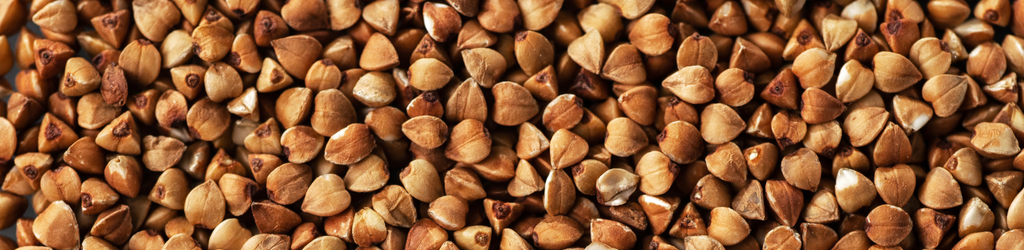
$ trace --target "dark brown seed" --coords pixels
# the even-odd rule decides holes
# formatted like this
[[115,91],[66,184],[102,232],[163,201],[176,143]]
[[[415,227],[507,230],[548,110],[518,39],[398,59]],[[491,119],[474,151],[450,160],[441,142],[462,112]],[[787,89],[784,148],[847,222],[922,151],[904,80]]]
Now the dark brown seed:
[[784,225],[796,225],[799,214],[803,207],[803,195],[801,191],[787,182],[778,180],[768,180],[765,185],[765,196],[772,211],[776,216],[777,220]]

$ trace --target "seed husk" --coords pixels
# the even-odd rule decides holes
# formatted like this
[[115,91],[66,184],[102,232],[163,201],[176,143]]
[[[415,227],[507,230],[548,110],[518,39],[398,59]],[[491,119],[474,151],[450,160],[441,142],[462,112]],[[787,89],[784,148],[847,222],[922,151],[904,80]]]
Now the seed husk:
[[434,166],[425,160],[419,159],[411,162],[400,174],[400,178],[404,186],[408,187],[408,192],[412,197],[424,202],[431,202],[444,195],[443,184]]
[[453,127],[448,145],[445,150],[445,155],[449,158],[457,161],[471,164],[479,162],[485,158],[491,150],[491,137],[489,132],[480,121],[472,119],[464,120]]
[[290,27],[298,31],[308,31],[322,29],[329,27],[330,25],[328,18],[328,5],[323,1],[308,1],[304,0],[302,1],[288,2],[282,6],[281,11],[282,17]]
[[856,147],[867,145],[874,140],[885,127],[889,114],[884,108],[874,107],[855,108],[850,112],[843,124],[843,130],[849,138],[852,145]]
[[796,225],[798,217],[803,207],[803,195],[801,191],[787,182],[779,180],[768,180],[765,184],[765,196],[771,209],[777,221],[784,225]]
[[505,72],[507,65],[504,57],[496,50],[488,48],[475,48],[462,51],[461,55],[466,65],[466,69],[471,77],[476,80],[476,83],[485,88],[491,88],[497,83],[500,76]]
[[[293,35],[272,40],[270,43],[273,48],[280,62],[280,67],[292,77],[303,79],[311,66],[321,54],[323,49],[322,45],[312,37],[305,35]],[[272,73],[277,71],[270,71],[269,74],[271,82],[278,77],[273,77]],[[267,69],[267,58],[264,61],[264,69]],[[290,79],[290,77],[281,76],[286,79]],[[367,51],[373,49],[368,46]]]
[[917,236],[925,247],[931,247],[939,245],[942,238],[953,225],[956,216],[944,214],[932,209],[926,208],[922,208],[915,213],[914,216],[915,231],[917,231]]
[[715,97],[713,85],[714,80],[708,68],[697,65],[683,67],[679,70],[668,77],[662,82],[662,86],[666,88],[677,96],[680,100],[693,104],[702,104],[710,101]]
[[[380,71],[390,69],[396,66],[399,62],[397,53],[393,44],[382,34],[378,33],[374,33],[374,34],[367,43],[360,58],[359,64],[361,68],[374,71]],[[315,56],[312,57],[315,61]]]
[[969,200],[961,209],[958,219],[958,230],[960,237],[966,238],[971,234],[987,231],[992,228],[994,221],[995,221],[993,212],[986,203],[985,203],[979,198],[976,197]]
[[893,97],[892,102],[892,109],[894,112],[894,117],[896,121],[905,132],[913,133],[919,130],[931,119],[933,112],[930,106],[920,100],[904,95],[898,95]]
[[372,207],[381,217],[383,221],[389,225],[404,227],[411,227],[416,220],[416,209],[413,205],[413,199],[403,187],[398,185],[390,185],[381,189],[378,193],[373,195],[372,202]]
[[257,182],[246,177],[233,173],[226,173],[219,179],[218,184],[224,196],[228,211],[233,215],[238,216],[248,211],[259,188]]
[[800,148],[784,157],[781,162],[780,168],[786,180],[791,184],[796,187],[804,190],[815,191],[820,183],[821,165],[816,154],[808,149],[804,148]]
[[119,193],[132,198],[136,197],[140,191],[141,179],[142,174],[140,165],[134,157],[119,155],[108,162],[104,172],[104,176],[112,188]]
[[161,55],[159,51],[150,40],[141,39],[133,41],[126,46],[119,56],[117,65],[123,70],[123,76],[108,76],[112,71],[108,68],[104,73],[104,79],[106,82],[109,77],[116,77],[145,86],[154,82],[158,76],[161,66]]
[[835,65],[836,55],[825,50],[817,48],[811,48],[801,53],[793,62],[793,74],[798,78],[801,85],[804,89],[813,87],[820,88],[829,82],[833,75]]
[[785,149],[787,147],[798,144],[806,137],[807,131],[807,126],[802,117],[795,113],[787,111],[783,111],[776,114],[771,120],[772,135],[774,135],[779,148]]
[[130,233],[132,229],[132,219],[129,213],[129,207],[125,205],[120,205],[120,206],[107,210],[100,214],[90,230],[90,234],[98,237],[102,237],[105,240],[115,244],[124,244],[129,238]]
[[190,190],[187,185],[188,181],[184,172],[179,169],[172,168],[165,171],[161,174],[153,188],[150,192],[148,197],[152,201],[170,209],[179,210],[184,209],[184,204],[187,196]]
[[[741,215],[742,217],[747,219],[762,220],[765,218],[765,200],[762,185],[757,181],[749,181],[738,191],[731,204],[731,208]],[[645,205],[643,202],[641,205]]]
[[846,106],[833,96],[818,88],[808,88],[801,96],[803,106],[800,113],[803,118],[803,120],[810,124],[818,124],[830,121],[836,119],[842,112],[846,110]]
[[688,164],[698,159],[704,147],[700,133],[697,128],[688,122],[684,121],[674,121],[665,126],[662,132],[657,136],[658,145],[662,152],[674,162],[680,164]]
[[101,75],[86,59],[79,57],[73,57],[68,60],[65,69],[65,74],[60,85],[60,93],[69,96],[82,96],[100,87]]
[[804,213],[801,218],[810,223],[830,223],[839,221],[839,216],[841,208],[839,205],[836,197],[831,190],[820,189],[812,196],[805,209]]
[[114,64],[107,67],[106,71],[104,72],[100,88],[100,92],[103,96],[103,100],[108,104],[119,107],[125,104],[128,94],[127,80],[125,78],[125,73],[119,65]]
[[927,175],[924,181],[918,189],[918,197],[922,205],[935,209],[943,209],[958,206],[963,203],[963,198],[960,192],[960,188],[957,181],[953,177],[946,168],[933,168]]
[[463,228],[466,222],[466,214],[468,211],[468,203],[464,200],[455,196],[442,196],[431,202],[427,213],[430,219],[434,221],[441,227],[447,230],[457,230]]
[[910,199],[914,193],[916,185],[916,178],[912,169],[907,165],[899,164],[892,167],[880,167],[875,170],[874,177],[874,184],[878,194],[887,203],[896,206],[904,206]]
[[839,16],[834,14],[830,14],[821,20],[821,25],[819,26],[826,49],[833,52],[837,50],[848,42],[856,33],[858,27],[858,23],[856,20]]
[[877,244],[885,246],[894,246],[898,244],[906,237],[910,234],[913,223],[909,215],[898,207],[890,205],[881,205],[870,212],[867,217],[867,222],[865,231],[870,239]]
[[519,125],[536,116],[539,112],[539,108],[537,102],[531,96],[527,88],[512,82],[500,82],[492,87],[492,93],[494,97],[494,109],[493,120],[500,125],[509,126]]
[[625,204],[627,198],[635,191],[640,177],[628,171],[616,168],[606,171],[598,178],[596,183],[598,202],[604,205],[615,206]]
[[1005,71],[1007,62],[1003,48],[995,43],[990,42],[979,45],[969,53],[967,67],[967,73],[985,83],[991,84],[1000,79]]
[[346,186],[349,191],[364,193],[373,191],[382,188],[390,175],[387,167],[387,163],[377,155],[371,154],[362,160],[351,165],[344,177]]
[[614,119],[608,123],[607,129],[608,133],[606,137],[604,145],[607,150],[614,155],[624,157],[633,155],[648,145],[648,138],[641,127],[635,122],[627,118],[621,117]]
[[[270,201],[260,201],[252,203],[251,208],[254,220],[254,223],[259,231],[265,233],[284,233],[289,232],[301,223],[300,217],[293,211],[283,206]],[[355,224],[352,228],[355,229]]]
[[62,201],[55,201],[48,206],[43,212],[38,215],[32,225],[32,231],[36,238],[44,245],[56,248],[71,248],[79,244],[80,240],[79,231],[79,225],[74,212],[68,204]]
[[[762,49],[752,42],[740,37],[738,37],[733,45],[729,61],[729,68],[739,68],[746,71],[754,73],[760,73],[765,71],[772,65],[768,57]],[[725,54],[722,50],[719,53],[720,56]]]
[[189,193],[184,204],[186,217],[192,224],[202,228],[215,228],[222,220],[225,212],[225,204],[224,197],[220,190],[219,186],[212,179],[207,181],[192,189]]
[[874,56],[875,74],[875,87],[884,92],[890,93],[899,92],[920,80],[923,76],[910,60],[903,56],[892,52],[880,52]]
[[791,25],[796,27],[789,28],[791,35],[783,52],[783,59],[788,60],[793,60],[803,52],[813,48],[819,48],[824,49],[825,45],[818,32],[808,21],[798,18],[794,18],[794,23]]
[[577,222],[570,218],[565,216],[551,216],[543,220],[535,226],[533,238],[535,246],[548,249],[563,248],[570,246],[582,237],[582,228]]
[[[742,106],[746,104],[752,100],[754,95],[753,74],[749,73],[737,68],[731,68],[720,73],[715,82],[715,88],[719,94],[719,100],[724,104],[735,107]],[[620,97],[625,96],[627,95],[623,93]],[[631,117],[635,117],[637,115],[631,115]],[[652,89],[651,92],[657,91]],[[628,111],[626,115],[630,115]]]
[[676,62],[679,69],[689,66],[703,66],[706,70],[714,69],[718,56],[718,52],[712,41],[707,37],[695,33],[686,37],[682,42],[678,49],[676,57]]
[[289,162],[298,164],[310,162],[316,157],[324,146],[324,137],[319,135],[311,128],[307,126],[297,126],[287,130],[282,134],[280,143],[282,152]]
[[429,219],[424,219],[416,222],[409,231],[405,244],[405,248],[414,248],[418,246],[426,247],[432,249],[441,249],[441,246],[448,240],[448,236],[443,228],[439,227],[436,223]]
[[746,181],[747,167],[742,153],[737,145],[731,142],[727,142],[727,143],[717,146],[713,153],[709,154],[705,160],[708,166],[708,170],[717,177],[724,181],[736,183],[742,183]]
[[740,214],[730,208],[721,207],[723,208],[716,208],[711,211],[711,218],[707,229],[708,231],[708,235],[725,245],[735,245],[744,239],[751,231],[749,226]]
[[107,184],[102,179],[96,178],[91,178],[82,182],[81,191],[81,205],[82,213],[88,215],[95,215],[100,213],[116,203],[120,196]]
[[742,11],[742,7],[737,2],[726,2],[716,9],[710,19],[707,27],[716,33],[732,36],[739,35],[746,33],[748,28],[746,15]]
[[874,161],[876,165],[885,166],[889,166],[902,163],[906,163],[910,158],[912,153],[912,148],[909,139],[900,127],[893,122],[889,122],[878,136],[878,140],[875,144],[873,155]]
[[637,84],[642,83],[646,80],[647,74],[642,62],[640,51],[633,45],[624,44],[615,47],[610,53],[607,58],[600,73],[603,78],[626,84]]
[[734,109],[726,105],[718,103],[714,103],[705,107],[701,114],[701,134],[705,141],[714,144],[721,144],[736,138],[745,129],[746,124],[739,116]]
[[574,40],[569,46],[567,52],[571,59],[589,72],[597,73],[601,73],[602,66],[605,60],[604,55],[604,44],[602,36],[599,32],[588,32],[588,33]]
[[226,219],[217,226],[210,234],[209,245],[211,247],[226,248],[234,248],[232,247],[241,248],[247,240],[252,237],[252,233],[241,226],[237,219]]
[[73,56],[74,52],[68,45],[57,41],[44,39],[39,39],[32,42],[32,52],[35,59],[34,63],[38,71],[40,77],[44,79],[49,79],[59,74],[61,70],[65,68],[67,60]]
[[971,139],[971,146],[980,154],[985,157],[992,159],[997,159],[1009,157],[1017,154],[1020,150],[1016,142],[1017,139],[1012,135],[1012,132],[1008,125],[1000,123],[993,123],[981,122],[975,128],[975,134]]
[[536,170],[528,161],[520,160],[517,166],[514,179],[509,182],[508,189],[509,194],[515,197],[524,197],[544,189],[544,181],[537,172]]
[[922,91],[922,98],[926,101],[931,102],[936,116],[943,117],[948,117],[958,110],[965,99],[968,86],[966,77],[953,75],[939,75],[929,79],[926,83]]
[[435,90],[444,87],[454,75],[449,67],[439,60],[432,58],[425,58],[421,60],[417,60],[409,67],[409,83],[414,87],[421,90]]
[[[511,202],[504,202],[488,199],[484,199],[483,203],[486,216],[487,219],[495,230],[503,229],[507,227],[511,226],[512,222],[519,218],[523,212],[523,208],[522,204]],[[565,216],[557,216],[561,218]]]
[[285,205],[294,203],[303,198],[310,186],[310,184],[313,180],[311,170],[309,166],[303,164],[285,163],[274,169],[267,177],[266,183],[267,197],[277,203]]
[[851,169],[845,168],[839,170],[836,180],[836,197],[840,206],[845,212],[852,213],[870,204],[875,197],[876,192],[874,184],[861,173]]
[[986,183],[997,202],[1004,207],[1009,207],[1013,200],[1014,196],[1013,190],[1016,189],[1017,183],[1020,182],[1021,177],[1017,172],[1007,171],[1003,171],[997,172],[985,176]]
[[549,174],[544,184],[543,205],[548,214],[555,215],[566,214],[573,206],[576,199],[575,195],[576,191],[571,179],[564,171],[556,170],[552,170]]
[[136,1],[132,3],[133,16],[136,24],[141,28],[137,28],[147,39],[158,42],[163,41],[168,31],[174,24],[179,22],[181,17],[181,13],[177,7],[170,1]]
[[276,234],[257,234],[250,238],[243,244],[241,249],[273,249],[284,248],[289,245],[290,237],[286,235]]

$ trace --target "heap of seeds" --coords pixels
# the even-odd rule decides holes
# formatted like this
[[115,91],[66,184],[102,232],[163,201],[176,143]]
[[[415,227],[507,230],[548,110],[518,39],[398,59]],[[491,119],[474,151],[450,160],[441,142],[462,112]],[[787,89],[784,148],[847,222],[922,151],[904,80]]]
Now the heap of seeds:
[[[0,236],[0,250],[13,249],[466,249],[731,249],[903,249],[1024,250],[1024,111],[1024,92],[1018,78],[1024,69],[1024,0],[928,0],[31,0],[0,0],[0,65],[0,74],[19,69],[14,85],[0,79],[0,178],[0,228],[16,227],[16,237]],[[25,27],[30,20],[41,28],[41,35]],[[22,217],[31,205],[35,218]]]

